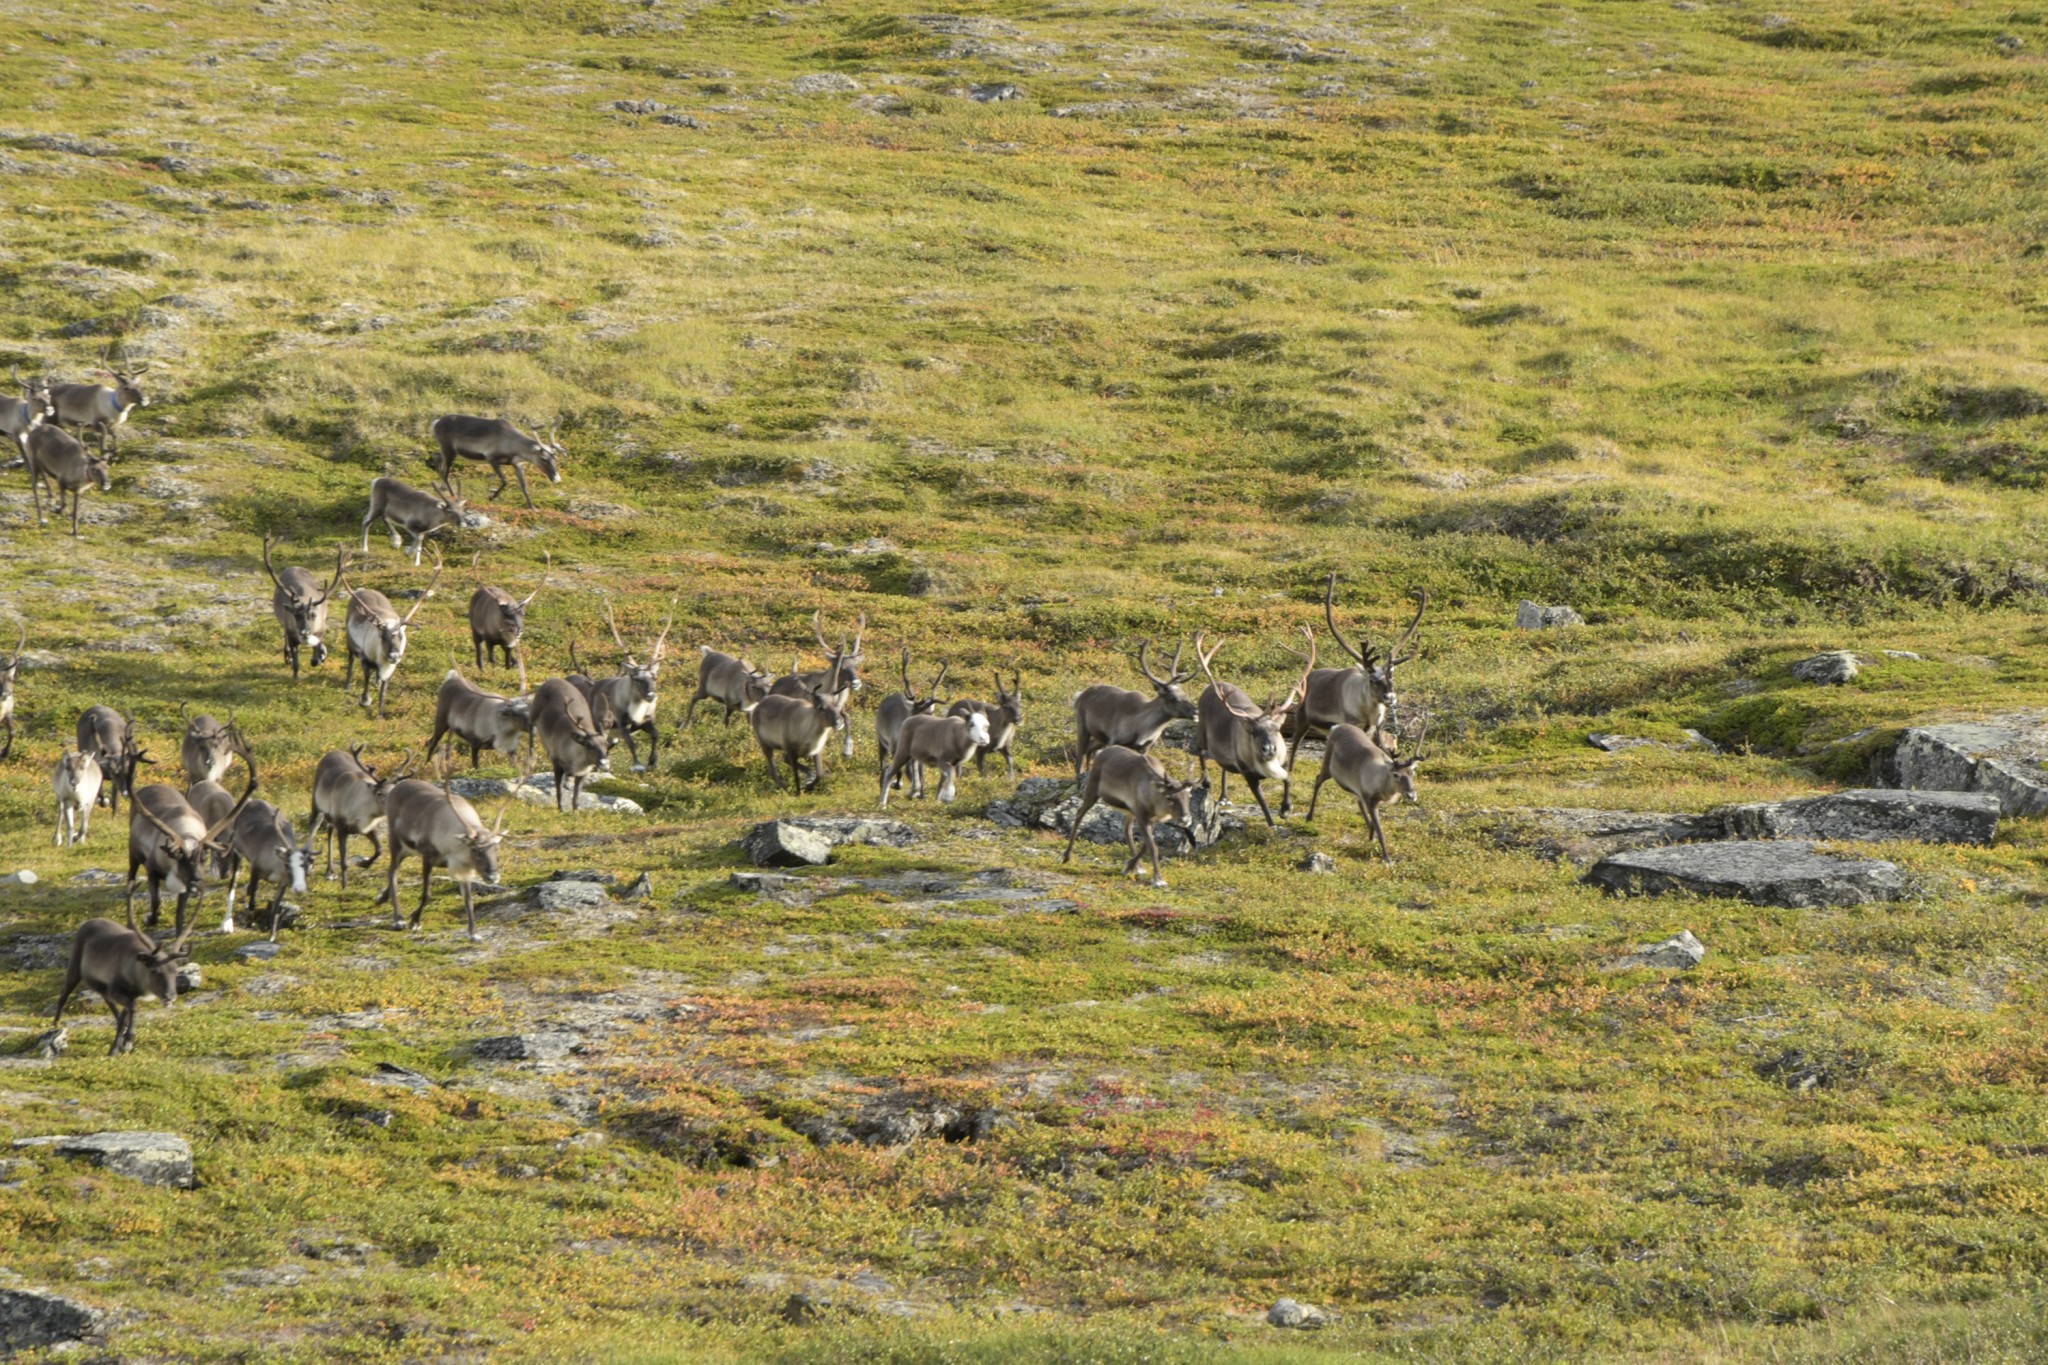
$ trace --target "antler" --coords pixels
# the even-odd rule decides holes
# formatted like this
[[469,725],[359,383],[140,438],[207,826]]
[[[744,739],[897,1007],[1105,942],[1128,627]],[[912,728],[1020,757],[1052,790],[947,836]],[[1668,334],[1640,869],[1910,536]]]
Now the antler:
[[337,565],[334,579],[350,596],[352,604],[363,607],[361,592],[345,579],[346,545],[342,544],[337,547]]
[[552,566],[551,553],[544,550],[545,567],[541,580],[534,589],[521,603],[522,608],[530,604],[547,581],[547,576]]
[[[665,648],[665,643],[673,623],[675,605],[678,595],[672,595],[662,629],[654,645],[650,662],[651,666],[658,667]],[[858,653],[858,644],[856,644],[856,653]]]
[[414,761],[412,753],[409,747],[402,748],[401,763],[398,769],[394,772],[389,780],[395,782],[405,777],[414,770]]
[[223,830],[229,827],[254,795],[258,785],[258,775],[252,752],[237,732],[234,736],[236,751],[243,760],[248,770],[248,782],[247,787],[228,814],[217,824],[208,829],[201,842],[210,846]]
[[1343,639],[1334,621],[1333,606],[1334,590],[1338,575],[1333,571],[1328,575],[1324,603],[1326,620],[1332,637],[1342,650],[1356,661],[1362,667],[1368,670],[1372,668],[1373,651],[1368,647],[1363,649],[1355,648]]
[[1201,670],[1212,686],[1217,685],[1211,667],[1213,659],[1227,641],[1223,638],[1205,652],[1203,647],[1204,633],[1198,632],[1194,642]]
[[558,438],[559,422],[557,421],[551,424],[549,438],[547,443],[550,449],[559,457],[562,453]]
[[1393,647],[1388,666],[1392,667],[1415,658],[1414,652],[1403,654],[1399,652],[1407,646],[1416,634],[1428,603],[1427,589],[1417,589],[1418,607],[1415,616],[1400,639]]
[[1317,649],[1315,636],[1311,626],[1303,625],[1301,630],[1308,645],[1306,654],[1283,645],[1287,651],[1305,660],[1305,666],[1300,680],[1284,701],[1269,710],[1275,714],[1290,712],[1305,699],[1309,678],[1315,667]]
[[625,644],[618,629],[609,598],[600,596],[607,625],[623,657],[628,664],[636,662],[632,652]]
[[407,625],[433,595],[443,568],[443,562],[441,554],[437,546],[436,553],[436,562],[434,572],[427,588],[421,595],[412,608],[401,620],[401,625]]
[[813,624],[814,632],[821,651],[830,654],[832,648],[823,635],[821,622],[822,611],[814,611]]
[[[1147,653],[1151,641],[1148,639],[1141,642],[1136,655],[1136,661],[1142,674],[1157,687],[1164,687],[1169,685],[1169,681],[1159,677],[1150,670],[1147,658]],[[1177,651],[1176,658],[1176,665],[1179,657]]]
[[851,657],[856,659],[861,657],[861,648],[868,619],[864,613],[860,613],[857,620]]
[[266,533],[263,538],[262,545],[262,561],[267,573],[272,579],[275,586],[282,590],[282,585],[278,578],[272,565],[270,553],[274,538],[272,534]]
[[1426,715],[1418,732],[1415,744],[1415,751],[1410,763],[1420,763],[1430,756],[1424,744],[1428,735],[1430,722]]
[[906,699],[915,700],[915,690],[909,675],[909,651],[907,643],[901,647],[900,666]]
[[940,668],[929,689],[928,696],[936,701],[941,688],[950,670],[949,662],[942,661]]

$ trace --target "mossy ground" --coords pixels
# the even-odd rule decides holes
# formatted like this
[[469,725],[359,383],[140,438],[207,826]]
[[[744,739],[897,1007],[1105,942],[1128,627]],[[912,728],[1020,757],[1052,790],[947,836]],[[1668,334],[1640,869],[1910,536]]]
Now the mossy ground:
[[[21,674],[22,735],[0,785],[0,857],[43,878],[0,894],[0,1023],[25,1040],[56,996],[47,940],[120,899],[73,876],[125,866],[117,823],[53,852],[45,773],[82,707],[118,703],[172,763],[177,703],[239,716],[272,797],[302,821],[312,763],[334,744],[420,745],[440,673],[466,660],[467,559],[523,585],[554,555],[529,638],[537,673],[599,648],[598,588],[641,640],[679,593],[659,771],[625,783],[646,820],[514,809],[511,881],[574,865],[653,875],[655,898],[612,927],[497,916],[473,950],[444,887],[415,939],[374,927],[374,878],[316,885],[278,963],[247,965],[203,931],[201,995],[143,1015],[135,1054],[111,1061],[89,1005],[62,1062],[6,1064],[0,1133],[161,1126],[193,1140],[201,1187],[149,1193],[38,1156],[0,1200],[0,1266],[131,1314],[117,1350],[146,1358],[1159,1359],[1334,1353],[1393,1358],[2026,1359],[2047,1354],[2040,831],[2019,821],[1989,850],[1890,848],[1918,889],[1895,908],[1805,912],[1607,899],[1459,817],[1482,806],[1697,807],[1857,780],[1884,735],[1916,719],[2041,707],[2048,211],[2048,21],[2001,4],[1494,5],[917,6],[159,1],[126,7],[5,4],[10,80],[0,83],[0,361],[75,376],[109,343],[156,362],[109,497],[89,493],[83,539],[32,529],[20,480],[0,498],[0,596],[58,663]],[[900,641],[979,688],[993,666],[1025,673],[1027,768],[1059,773],[1071,691],[1113,677],[1137,637],[1227,633],[1229,666],[1276,688],[1330,570],[1381,639],[1420,586],[1434,606],[1403,690],[1438,719],[1424,807],[1390,817],[1391,870],[1342,809],[1171,868],[1168,893],[1116,882],[1110,850],[1085,848],[1054,912],[841,895],[798,907],[728,889],[737,833],[780,810],[869,808],[871,744],[803,802],[769,793],[739,727],[674,730],[699,642],[810,660],[808,617],[868,614],[875,680]],[[291,686],[281,672],[256,547],[273,530],[308,564],[353,537],[374,474],[425,481],[426,422],[450,409],[561,423],[567,478],[458,539],[381,723],[343,697],[334,664]],[[999,1107],[1018,1121],[977,1142],[813,1148],[789,1124],[882,1090]],[[1004,784],[972,780],[911,851],[849,850],[835,872],[1053,867],[1052,836],[989,835],[979,809]],[[576,1009],[610,1011],[592,1054],[557,1068],[476,1063],[466,1042]],[[1602,971],[1615,953],[1687,926],[1711,953],[1685,977]],[[1873,666],[1840,690],[1793,681],[1788,664],[1819,648],[1858,648]],[[1730,752],[1592,751],[1588,729],[1674,737],[1698,727]],[[1532,636],[1506,626],[1518,597],[1575,604],[1588,627]],[[1334,1310],[1329,1330],[1284,1339],[1259,1316],[1282,1293]],[[377,541],[358,577],[393,592],[425,579]],[[790,1294],[817,1280],[847,1305],[789,1323]],[[447,1082],[419,1093],[372,1083],[380,1060]],[[1333,878],[1291,870],[1316,845],[1339,857]]]

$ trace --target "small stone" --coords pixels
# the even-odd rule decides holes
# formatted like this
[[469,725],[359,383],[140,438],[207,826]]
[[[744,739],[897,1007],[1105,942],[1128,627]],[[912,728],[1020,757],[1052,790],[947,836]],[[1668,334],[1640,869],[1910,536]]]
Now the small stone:
[[1546,606],[1524,599],[1518,605],[1514,625],[1519,629],[1558,628],[1585,624],[1582,616],[1569,606],[1559,605]]
[[616,884],[617,879],[615,874],[598,870],[559,870],[549,874],[546,882],[575,882],[594,883],[609,887]]
[[1887,649],[1882,651],[1886,657],[1898,660],[1909,661],[1918,661],[1923,657],[1915,651]]
[[750,859],[758,866],[775,866],[826,865],[831,859],[832,842],[825,836],[786,821],[772,821],[757,826],[741,841]]
[[813,95],[837,93],[852,93],[861,90],[859,82],[841,73],[825,72],[800,76],[791,81],[791,89],[798,95]]
[[1009,82],[979,83],[970,87],[968,93],[972,100],[983,103],[1009,101],[1021,98],[1023,93],[1019,87]]
[[606,886],[593,882],[572,880],[543,882],[531,889],[529,897],[535,909],[548,912],[565,912],[600,909],[610,904],[610,894]]
[[1689,930],[1683,930],[1679,934],[1655,944],[1643,945],[1635,952],[1609,963],[1607,969],[1616,971],[1643,968],[1690,970],[1703,960],[1706,949]]
[[628,901],[643,900],[652,898],[653,892],[649,874],[643,871],[636,880],[620,894],[620,899]]
[[198,990],[203,984],[203,976],[198,964],[188,962],[179,966],[176,975],[179,993],[187,993]]
[[1588,744],[1605,752],[1619,752],[1629,749],[1645,747],[1657,747],[1657,742],[1647,738],[1610,733],[1595,733],[1588,734]]
[[1336,860],[1329,854],[1319,851],[1311,851],[1297,866],[1297,870],[1310,873],[1327,874],[1337,872]]
[[68,1050],[69,1038],[68,1028],[58,1027],[39,1034],[30,1044],[27,1050],[28,1055],[38,1059],[55,1059],[64,1056]]
[[36,1348],[60,1346],[97,1335],[107,1323],[103,1311],[43,1289],[0,1287],[0,1357]]
[[120,885],[124,883],[124,879],[120,874],[99,868],[89,868],[75,875],[70,881],[75,885]]
[[482,1059],[504,1061],[536,1061],[557,1060],[579,1050],[584,1043],[581,1035],[568,1032],[537,1032],[488,1038],[478,1041],[472,1048],[473,1056]]
[[644,116],[657,114],[667,110],[669,106],[653,99],[621,99],[612,101],[605,107],[609,110],[632,115]]
[[281,945],[267,940],[259,940],[239,946],[233,955],[244,962],[261,961],[268,961],[277,957],[282,951]]
[[14,1147],[47,1147],[59,1156],[81,1158],[111,1172],[133,1178],[146,1185],[191,1188],[196,1184],[191,1149],[183,1138],[171,1133],[123,1131],[79,1136],[64,1135],[16,1140]]
[[1283,1297],[1275,1302],[1269,1309],[1265,1319],[1269,1324],[1279,1328],[1303,1330],[1318,1330],[1328,1325],[1330,1316],[1322,1309]]
[[0,885],[15,885],[28,886],[35,885],[39,879],[36,873],[30,869],[21,869],[0,879]]
[[1795,663],[1790,670],[1794,677],[1820,685],[1838,685],[1856,677],[1859,671],[1859,660],[1852,651],[1829,651]]

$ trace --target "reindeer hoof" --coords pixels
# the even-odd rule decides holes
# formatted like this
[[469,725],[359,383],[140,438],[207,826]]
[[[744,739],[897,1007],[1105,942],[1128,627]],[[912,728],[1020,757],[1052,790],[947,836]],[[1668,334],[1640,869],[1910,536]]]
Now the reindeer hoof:
[[1168,884],[1163,878],[1152,878],[1150,884],[1153,888],[1160,889],[1165,889]]

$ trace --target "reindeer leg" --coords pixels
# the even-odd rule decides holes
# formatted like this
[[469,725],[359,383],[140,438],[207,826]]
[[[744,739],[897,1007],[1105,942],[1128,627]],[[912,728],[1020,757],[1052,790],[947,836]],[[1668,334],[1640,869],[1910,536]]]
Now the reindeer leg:
[[[240,868],[236,862],[230,861],[226,884],[226,901],[224,918],[220,932],[227,933],[235,932],[233,913],[236,883]],[[248,891],[250,902],[254,903],[258,880],[252,863],[250,881]]]
[[554,779],[554,793],[558,814],[563,811],[562,797],[564,778],[563,769],[557,764],[552,767]]
[[1167,885],[1160,867],[1160,856],[1156,840],[1156,835],[1151,823],[1147,822],[1144,833],[1146,847],[1149,852],[1154,874],[1152,884],[1156,888],[1164,889]]
[[1388,866],[1394,866],[1394,861],[1388,851],[1376,803],[1368,804],[1361,798],[1361,804],[1365,811],[1371,831],[1380,849],[1383,859]]
[[1138,869],[1142,856],[1138,845],[1137,836],[1138,816],[1126,811],[1126,839],[1129,856],[1123,870],[1123,875],[1128,876]]
[[508,485],[509,481],[506,477],[501,463],[496,460],[491,460],[488,465],[492,473],[497,479],[496,485],[487,492],[487,500],[495,501]]
[[643,726],[648,738],[650,753],[648,763],[648,770],[654,770],[658,768],[658,731],[654,722],[651,717]]
[[126,1009],[112,1000],[107,1000],[108,1005],[116,1024],[109,1056],[118,1056],[122,1054],[128,1022],[128,1014],[133,1008],[132,1002]]
[[1311,802],[1305,817],[1307,821],[1312,822],[1314,818],[1316,806],[1322,786],[1329,780],[1330,774],[1326,767],[1319,775],[1312,791]]
[[514,651],[511,646],[507,646],[506,652],[518,674],[520,691],[524,693],[528,690],[527,681],[527,676],[523,660],[523,656]]
[[432,863],[422,850],[422,879],[420,900],[411,917],[409,927],[413,930],[419,929],[430,894]]
[[59,1022],[69,1000],[82,980],[78,962],[74,957],[67,969],[66,980],[51,1019],[53,1026]]
[[882,770],[879,776],[880,802],[880,808],[884,810],[888,808],[889,798],[891,790],[891,778],[894,774],[894,764],[886,760],[882,763]]
[[1262,793],[1260,784],[1261,780],[1247,775],[1245,780],[1269,826],[1274,827],[1276,822],[1265,798]]
[[620,734],[628,745],[632,770],[637,771],[643,770],[639,760],[633,730],[628,722],[620,726]]
[[396,883],[397,872],[402,860],[395,850],[387,865],[387,883],[385,888],[373,902],[373,906],[387,902],[391,905],[393,914],[392,928],[396,931],[403,930],[405,926],[397,896]]
[[1064,865],[1069,862],[1079,830],[1085,817],[1096,801],[1096,791],[1084,788],[1081,803],[1077,810],[1070,828],[1069,840],[1061,860]]
[[180,938],[184,937],[187,903],[193,893],[189,887],[185,890],[180,892],[174,906],[175,935]]
[[468,934],[471,941],[481,941],[476,929],[473,885],[470,880],[465,879],[460,883],[466,917]]
[[80,513],[80,501],[83,489],[73,490],[71,497],[71,516],[70,533],[73,538],[77,538]]
[[1014,785],[1017,780],[1014,759],[1009,745],[1005,745],[1002,751],[1004,758],[1008,777]]
[[528,509],[534,508],[521,462],[515,460],[512,465],[513,471],[516,476],[522,496]]
[[774,751],[763,743],[761,747],[767,767],[767,771],[771,786],[779,790],[780,780],[776,767]]

